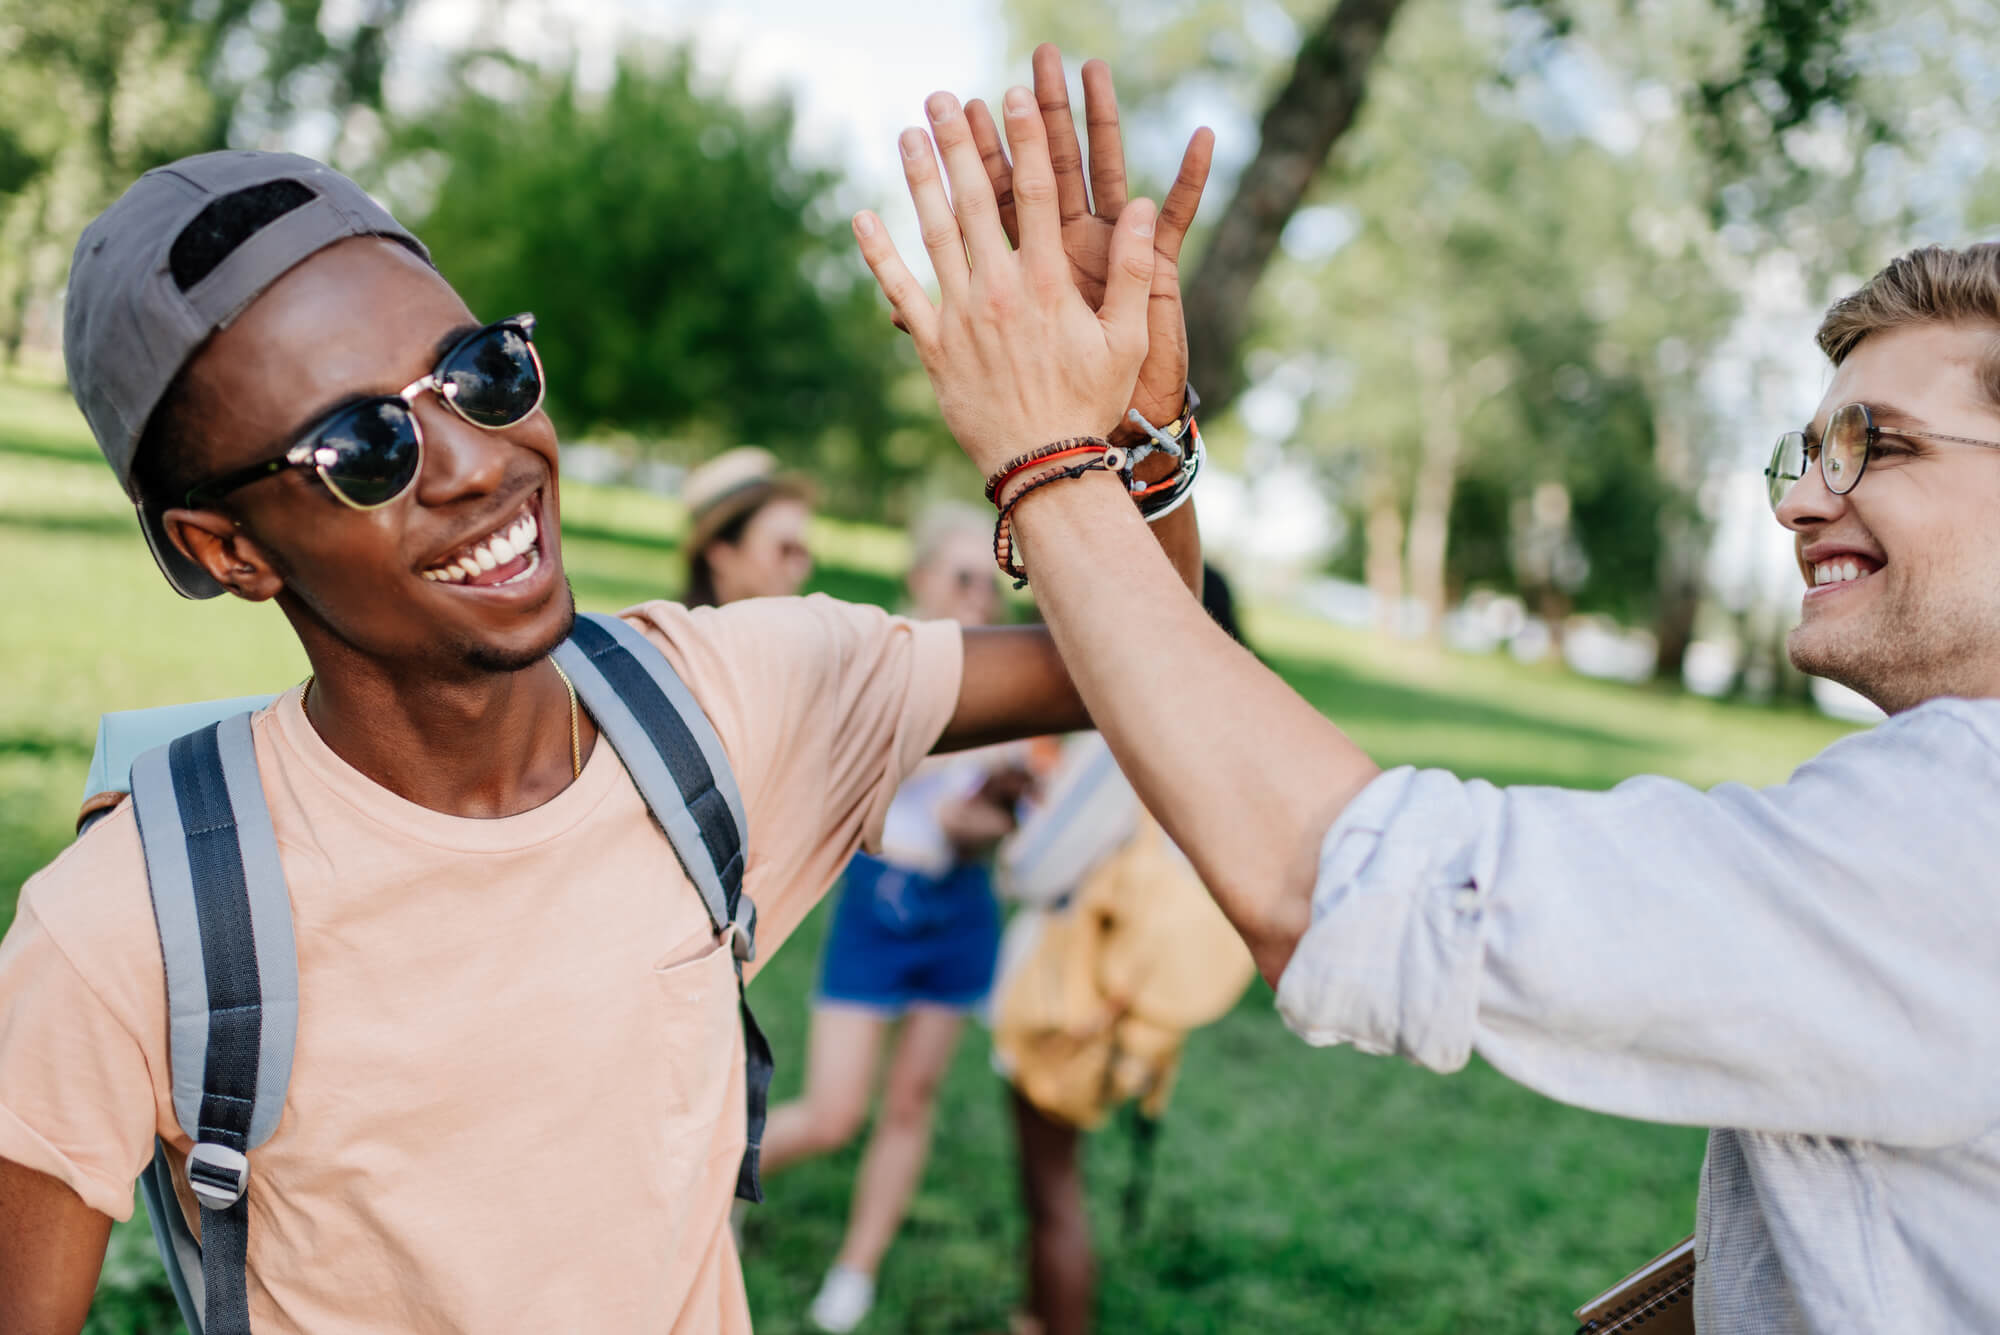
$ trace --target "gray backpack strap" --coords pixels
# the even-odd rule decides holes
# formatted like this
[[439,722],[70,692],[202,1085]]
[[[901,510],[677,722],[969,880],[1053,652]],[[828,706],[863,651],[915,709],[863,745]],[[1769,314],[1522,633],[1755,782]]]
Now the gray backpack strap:
[[282,1113],[296,1035],[298,986],[290,902],[258,773],[248,714],[237,714],[139,756],[132,764],[132,792],[166,971],[172,1092],[177,1121],[195,1143],[186,1164],[187,1181],[201,1209],[200,1286],[181,1264],[191,1244],[161,1158],[155,1161],[146,1193],[166,1262],[191,1329],[199,1335],[247,1335],[247,1153],[270,1138]]
[[701,895],[718,935],[734,923],[740,902],[746,828],[742,800],[719,739],[698,703],[658,649],[620,618],[598,614],[578,615],[570,638],[554,652],[586,707],[624,764]]
[[748,1201],[762,1200],[758,1161],[773,1065],[769,1047],[742,994],[743,963],[755,957],[755,906],[741,888],[748,839],[742,800],[718,736],[698,703],[657,648],[621,618],[599,614],[578,615],[570,638],[554,653],[598,727],[621,760],[702,897],[715,932],[730,939],[739,983],[739,1007],[746,1039],[747,1147],[739,1172],[737,1194]]

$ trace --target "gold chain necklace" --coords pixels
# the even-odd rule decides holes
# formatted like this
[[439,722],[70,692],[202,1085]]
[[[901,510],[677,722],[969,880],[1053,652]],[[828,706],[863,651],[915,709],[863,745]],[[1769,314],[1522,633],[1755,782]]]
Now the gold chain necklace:
[[579,779],[581,771],[580,734],[578,699],[572,681],[552,656],[549,661],[566,688],[569,700],[569,723],[573,770],[573,779]]
[[[569,705],[569,734],[572,757],[573,779],[580,779],[581,765],[579,702],[573,683],[557,661],[552,656],[549,661],[563,683],[567,692]],[[314,679],[310,675],[301,685],[300,702],[301,711],[305,708]]]

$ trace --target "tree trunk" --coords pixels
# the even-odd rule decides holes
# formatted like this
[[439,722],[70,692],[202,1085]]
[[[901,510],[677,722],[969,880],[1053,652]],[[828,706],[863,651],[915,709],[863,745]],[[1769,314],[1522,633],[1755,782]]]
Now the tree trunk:
[[18,274],[8,308],[9,320],[0,354],[8,371],[16,369],[25,335],[28,309],[35,292],[34,259],[47,234],[50,187],[45,179],[30,187],[38,192],[35,211],[18,259]]
[[1685,584],[1671,589],[1661,589],[1661,602],[1655,619],[1656,655],[1654,670],[1655,680],[1667,686],[1679,688],[1683,683],[1686,655],[1693,641],[1693,633],[1700,602],[1697,591]]
[[8,306],[9,321],[3,335],[0,335],[0,365],[10,371],[17,369],[20,352],[25,336],[26,315],[32,288],[31,278],[25,265],[14,286],[14,291]]
[[1200,388],[1206,413],[1219,417],[1241,388],[1240,348],[1247,329],[1253,292],[1270,261],[1284,229],[1337,140],[1350,126],[1362,100],[1368,72],[1402,0],[1337,0],[1323,24],[1303,40],[1290,77],[1264,112],[1257,152],[1241,174],[1235,193],[1216,225],[1199,266],[1184,292],[1192,381]]
[[1667,388],[1657,382],[1646,385],[1652,404],[1654,460],[1657,477],[1677,502],[1661,506],[1656,574],[1656,606],[1654,630],[1656,641],[1655,680],[1674,687],[1682,685],[1687,651],[1692,642],[1702,589],[1702,565],[1710,533],[1693,495],[1698,486],[1692,449],[1684,419],[1671,405]]
[[1375,599],[1377,629],[1392,633],[1400,631],[1400,609],[1404,593],[1403,578],[1404,536],[1403,510],[1387,465],[1378,461],[1369,483],[1365,534],[1366,550],[1364,566],[1366,582]]
[[1426,610],[1425,638],[1435,645],[1442,644],[1447,599],[1446,576],[1450,518],[1463,442],[1449,346],[1443,337],[1426,333],[1415,340],[1412,359],[1418,375],[1421,445],[1407,540],[1407,563],[1410,592]]

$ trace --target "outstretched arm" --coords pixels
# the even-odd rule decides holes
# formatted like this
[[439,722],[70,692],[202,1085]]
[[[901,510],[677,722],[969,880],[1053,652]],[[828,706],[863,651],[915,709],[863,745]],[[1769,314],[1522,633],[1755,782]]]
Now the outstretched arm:
[[110,1230],[111,1218],[85,1204],[69,1187],[51,1177],[8,1160],[0,1159],[0,1330],[15,1335],[76,1335],[88,1315]]
[[1042,612],[1086,706],[1146,805],[1183,849],[1274,985],[1307,925],[1319,843],[1334,817],[1379,771],[1367,754],[1212,622],[1143,531],[1143,524],[1115,487],[1092,475],[1034,496],[1020,508],[1019,528],[1036,555],[1033,573]]
[[[956,264],[952,281],[974,282],[1019,269],[1021,257],[1005,248],[1020,241],[1013,169],[989,111],[977,99],[963,108],[947,94],[937,94],[926,106],[946,174],[917,130],[903,137],[905,173],[934,264]],[[1084,68],[1089,148],[1089,185],[1085,184],[1083,151],[1077,142],[1058,51],[1046,44],[1035,52],[1034,67],[1043,124],[1057,145],[1046,176],[1027,185],[1057,200],[1062,219],[1061,245],[1070,283],[1092,312],[1104,305],[1114,235],[1128,196],[1117,108],[1109,68],[1095,60]],[[965,674],[957,712],[939,744],[945,750],[1090,726],[1088,714],[1045,627],[976,629],[966,632]],[[1161,426],[1180,415],[1187,374],[1187,343],[1178,278],[1178,257],[1207,178],[1213,135],[1197,132],[1152,234],[1153,268],[1145,303],[1147,342],[1127,405]],[[1188,588],[1200,589],[1200,546],[1194,508],[1190,503],[1152,526],[1153,535]],[[1124,440],[1137,433],[1119,411],[1084,432]],[[1174,461],[1158,454],[1139,465],[1143,481],[1166,475]],[[949,178],[959,213],[978,220],[962,224],[945,189]],[[984,184],[985,205],[964,191]],[[968,256],[964,240],[976,232],[979,248]],[[897,322],[910,328],[899,304]]]
[[[1334,815],[1378,772],[1366,754],[1209,621],[1114,480],[1094,473],[1036,492],[1015,511],[1042,612],[1086,706],[1146,804],[1188,854],[1271,980],[1278,978],[1307,923],[1317,844]],[[982,474],[1050,440],[1102,431],[1135,385],[1147,331],[1156,213],[1145,200],[1126,203],[1108,238],[1105,293],[1095,314],[1071,282],[1046,125],[1033,95],[1018,87],[1003,102],[1019,253],[1008,252],[997,199],[986,171],[967,172],[942,133],[958,216],[942,214],[943,190],[914,173],[911,181],[943,299],[934,307],[872,214],[859,214],[854,225],[864,256],[915,342],[949,427]],[[928,156],[921,134],[911,130],[902,140],[905,162]],[[968,691],[976,669],[968,638]]]

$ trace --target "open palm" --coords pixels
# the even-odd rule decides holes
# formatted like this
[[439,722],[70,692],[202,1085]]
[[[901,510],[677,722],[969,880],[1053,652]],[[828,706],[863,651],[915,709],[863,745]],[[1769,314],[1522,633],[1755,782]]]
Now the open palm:
[[[1109,67],[1101,60],[1086,61],[1082,71],[1089,156],[1088,187],[1059,50],[1045,42],[1033,54],[1034,91],[1045,125],[1056,184],[1063,245],[1076,289],[1093,310],[1102,304],[1115,224],[1128,199],[1118,111]],[[1187,379],[1188,343],[1181,299],[1178,258],[1187,230],[1193,221],[1211,164],[1213,136],[1205,127],[1193,136],[1161,208],[1155,232],[1155,262],[1147,310],[1148,344],[1130,406],[1155,425],[1164,426],[1180,414]],[[1009,241],[1019,244],[1011,162],[989,107],[976,99],[966,105],[967,120],[989,176]],[[1128,426],[1119,435],[1136,434]]]

